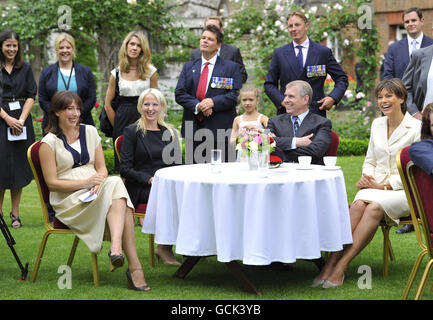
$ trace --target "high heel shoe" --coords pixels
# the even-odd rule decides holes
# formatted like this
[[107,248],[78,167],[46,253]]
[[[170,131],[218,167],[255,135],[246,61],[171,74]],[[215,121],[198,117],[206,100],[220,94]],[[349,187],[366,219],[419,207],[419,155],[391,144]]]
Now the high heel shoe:
[[[20,218],[16,216],[11,212],[10,213],[10,217],[12,222],[11,223],[11,227],[15,229],[21,228],[22,226],[22,224]],[[15,222],[16,222],[18,223],[14,225]]]
[[330,280],[325,280],[322,287],[324,289],[333,288],[337,287],[342,286],[342,285],[344,281],[345,275],[343,275],[342,282],[339,284],[335,284],[329,281]]
[[158,262],[160,261],[158,260],[162,260],[163,263],[169,265],[174,265],[179,266],[182,264],[178,261],[177,261],[173,254],[170,256],[163,252],[165,250],[158,250],[158,246],[155,250],[155,254],[157,258]]
[[138,291],[148,291],[152,289],[147,285],[142,286],[138,287],[136,287],[132,279],[131,274],[129,269],[127,269],[126,274],[126,275],[128,282],[128,289]]
[[324,284],[325,280],[320,280],[322,279],[318,280],[314,279],[312,285],[313,288],[318,287]]
[[111,255],[111,249],[108,253],[108,255],[110,259],[110,271],[112,272],[116,269],[123,266],[124,262],[124,257],[122,254],[116,255]]

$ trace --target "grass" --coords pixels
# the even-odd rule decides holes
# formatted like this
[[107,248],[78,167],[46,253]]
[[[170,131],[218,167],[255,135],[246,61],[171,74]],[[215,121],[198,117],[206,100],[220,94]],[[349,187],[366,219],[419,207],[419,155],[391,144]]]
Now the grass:
[[[100,287],[93,287],[90,253],[83,243],[80,243],[72,268],[72,289],[59,289],[58,282],[62,274],[58,273],[59,266],[66,263],[73,237],[62,235],[54,235],[50,236],[43,260],[35,284],[29,281],[19,282],[20,271],[2,236],[0,236],[0,300],[113,300],[259,300],[360,300],[401,299],[402,293],[412,267],[419,250],[414,233],[399,235],[395,234],[395,227],[391,232],[391,240],[397,260],[390,264],[390,275],[386,278],[382,276],[382,233],[378,231],[371,243],[351,264],[347,272],[344,287],[332,290],[324,290],[310,286],[317,270],[312,262],[299,260],[295,263],[291,271],[273,271],[263,267],[244,266],[245,272],[264,295],[257,296],[244,292],[241,286],[231,275],[225,265],[217,262],[215,257],[203,258],[189,275],[183,280],[173,278],[176,267],[159,264],[154,268],[149,268],[148,257],[148,238],[136,227],[136,243],[147,281],[153,289],[147,293],[133,292],[126,289],[125,267],[110,274],[107,255],[109,244],[105,243],[98,260],[100,277]],[[21,208],[21,218],[23,222],[23,228],[17,230],[10,228],[12,234],[16,241],[15,248],[22,262],[29,262],[29,279],[31,274],[42,237],[45,231],[42,221],[38,193],[33,181],[29,186],[24,189]],[[345,175],[348,200],[352,201],[356,192],[355,184],[360,174],[363,157],[340,157],[337,164],[342,166]],[[359,266],[368,266],[372,272],[372,289],[360,289],[357,284],[362,274],[358,273]],[[10,209],[9,195],[7,193],[3,210],[6,216]],[[426,290],[423,299],[433,299],[433,292]],[[419,274],[414,284],[419,284]],[[6,221],[10,225],[10,219],[5,216]],[[413,298],[414,288],[411,293]]]

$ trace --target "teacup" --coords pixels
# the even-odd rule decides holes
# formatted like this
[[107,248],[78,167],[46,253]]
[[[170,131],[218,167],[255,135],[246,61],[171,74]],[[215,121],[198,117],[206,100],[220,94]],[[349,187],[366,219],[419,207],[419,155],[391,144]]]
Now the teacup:
[[336,165],[337,157],[335,156],[325,156],[324,158],[323,156],[323,161],[326,167],[327,166],[334,166]]
[[309,166],[311,164],[312,158],[311,156],[298,156],[298,161],[300,166],[305,167]]

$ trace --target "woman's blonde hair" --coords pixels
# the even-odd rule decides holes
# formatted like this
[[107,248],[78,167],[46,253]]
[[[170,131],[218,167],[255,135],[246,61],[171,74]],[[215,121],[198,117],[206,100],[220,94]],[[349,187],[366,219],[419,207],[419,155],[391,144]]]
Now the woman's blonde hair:
[[146,133],[146,124],[143,113],[142,107],[144,100],[147,96],[151,94],[155,96],[162,109],[158,116],[157,123],[161,126],[163,126],[169,129],[172,129],[172,126],[166,123],[164,120],[167,110],[167,104],[164,95],[157,89],[153,88],[149,88],[142,92],[138,100],[137,106],[137,110],[141,116],[137,122],[137,131],[141,129],[145,135]]
[[74,39],[70,34],[66,33],[60,33],[56,38],[54,42],[54,47],[56,52],[59,50],[61,42],[65,41],[65,40],[70,44],[73,49],[73,58],[74,60],[76,56],[76,52],[75,41]]
[[138,58],[137,71],[140,80],[146,80],[147,76],[150,72],[151,66],[151,54],[148,41],[146,35],[139,31],[132,31],[124,38],[123,42],[119,51],[119,65],[120,71],[125,73],[129,72],[130,64],[127,53],[127,48],[128,44],[133,37],[135,37],[140,41],[141,51]]

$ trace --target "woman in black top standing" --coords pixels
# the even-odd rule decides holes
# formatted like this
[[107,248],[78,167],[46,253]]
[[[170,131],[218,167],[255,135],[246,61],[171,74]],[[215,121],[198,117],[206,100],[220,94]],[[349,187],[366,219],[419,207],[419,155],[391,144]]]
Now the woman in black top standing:
[[12,30],[5,30],[0,35],[0,66],[2,94],[2,99],[0,115],[0,215],[2,212],[4,195],[6,189],[10,189],[11,195],[12,209],[10,215],[13,228],[21,228],[21,223],[19,216],[19,206],[22,192],[22,188],[29,184],[33,177],[26,155],[28,147],[34,142],[35,138],[31,115],[30,113],[34,104],[37,88],[30,64],[22,60],[19,40],[19,36]]

